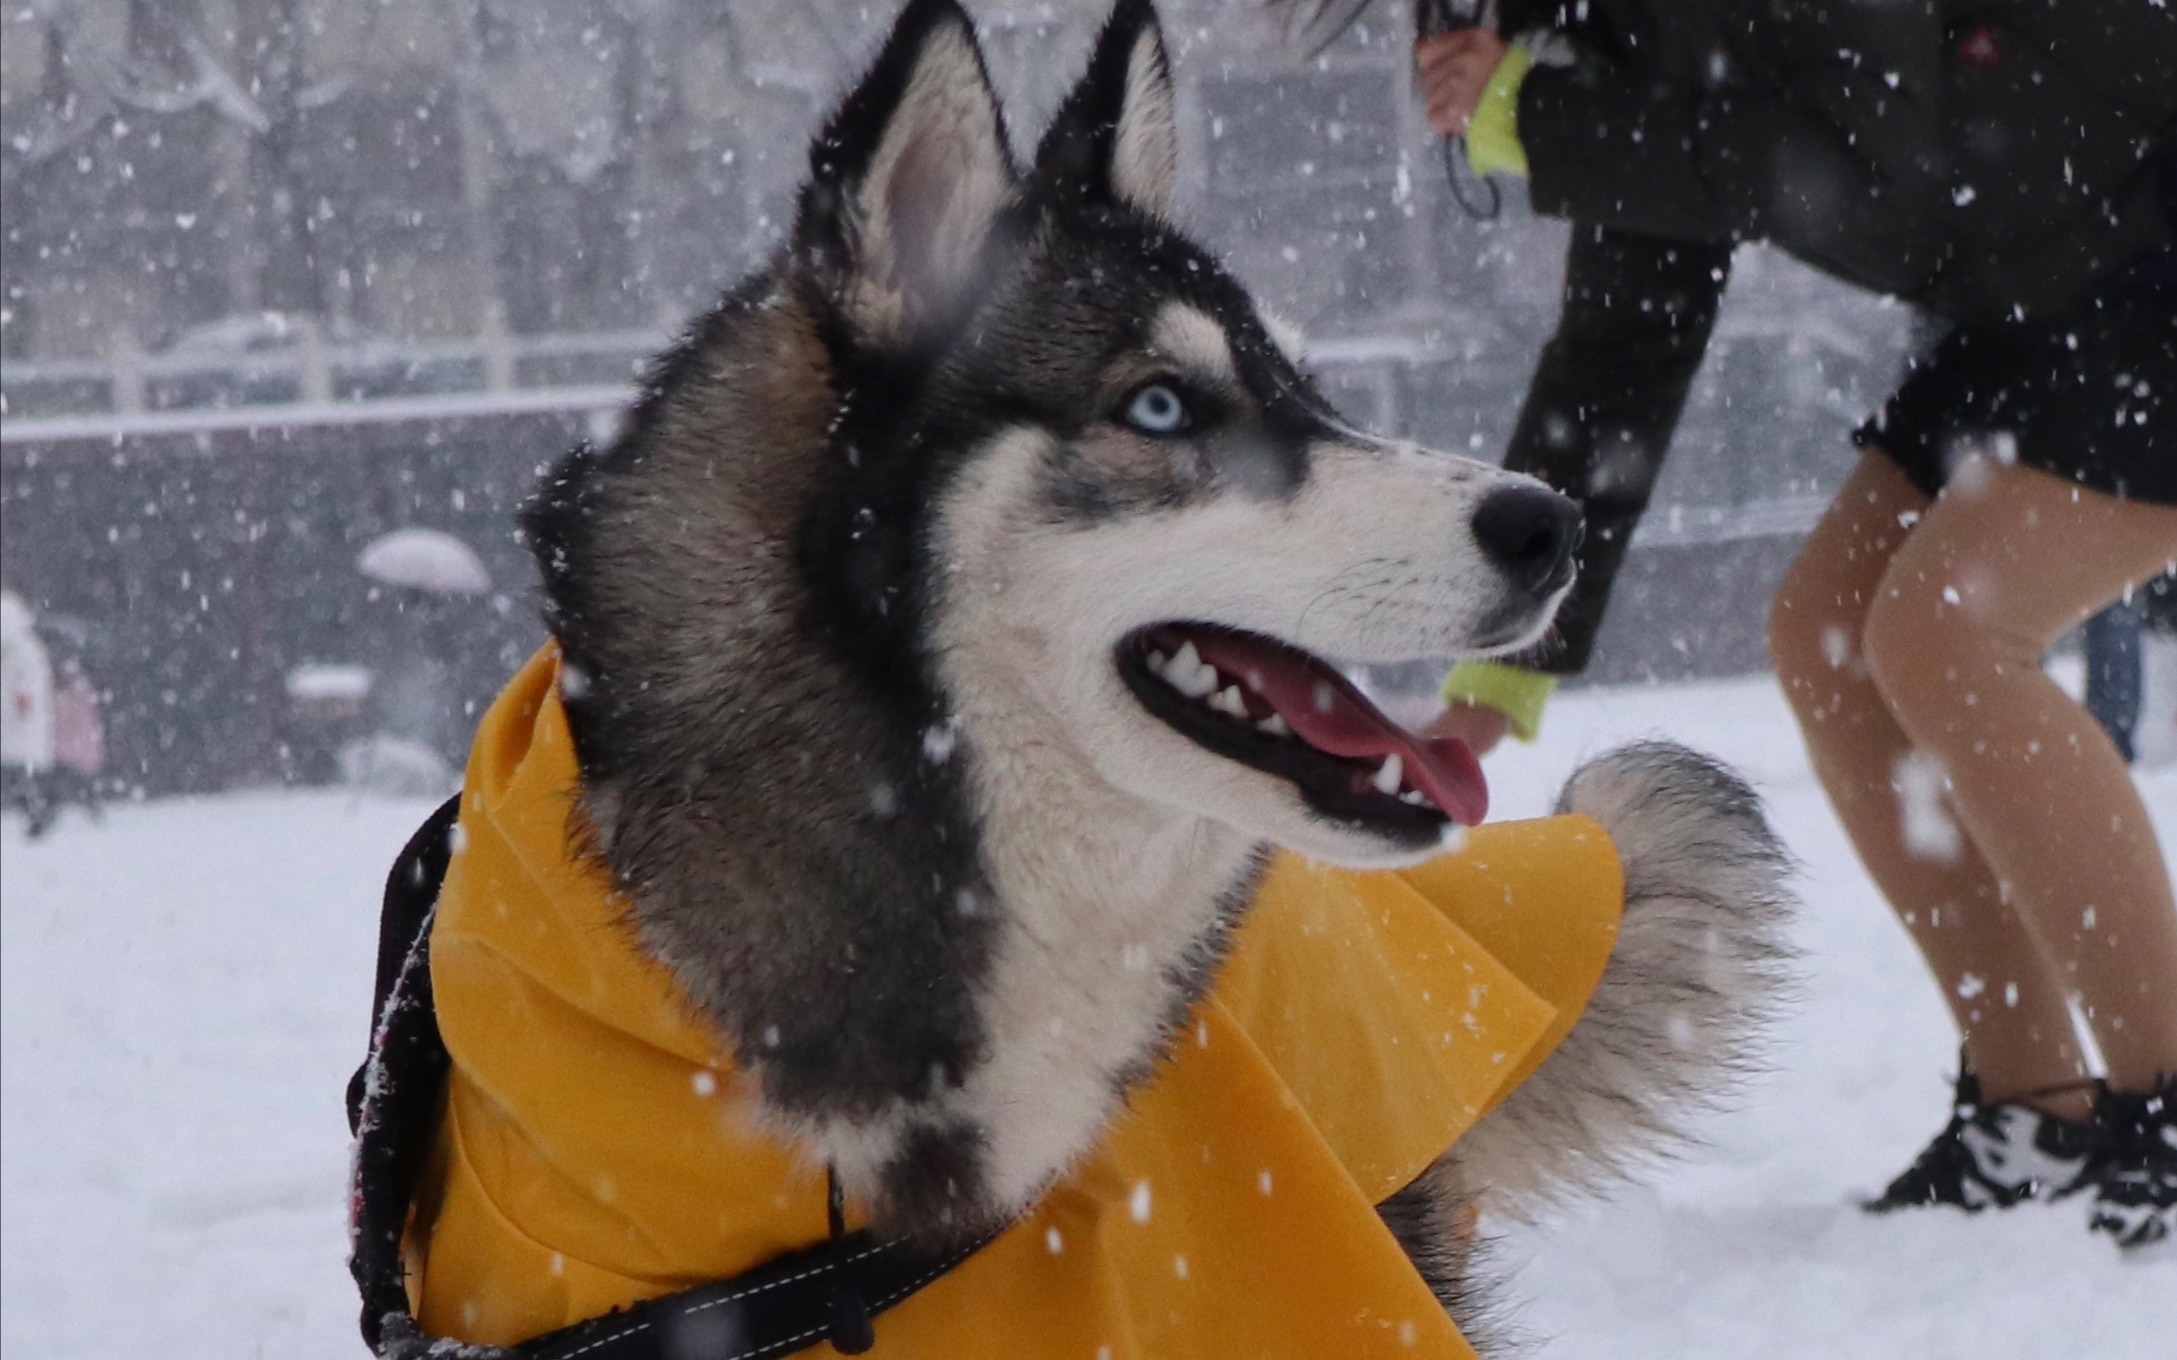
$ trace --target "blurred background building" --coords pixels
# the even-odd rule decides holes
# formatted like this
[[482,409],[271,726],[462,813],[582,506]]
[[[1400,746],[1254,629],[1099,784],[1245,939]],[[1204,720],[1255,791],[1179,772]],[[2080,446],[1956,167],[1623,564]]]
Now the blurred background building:
[[[812,127],[871,50],[893,7],[772,0],[20,0],[0,22],[0,574],[97,683],[111,777],[151,792],[320,776],[340,765],[328,746],[372,733],[372,685],[399,688],[406,713],[426,672],[460,719],[406,735],[457,768],[470,717],[541,633],[512,516],[540,467],[579,439],[607,437],[645,356],[779,243]],[[1382,5],[1319,60],[1296,60],[1252,0],[1164,0],[1182,98],[1187,219],[1277,311],[1304,329],[1323,384],[1357,421],[1495,458],[1556,310],[1563,228],[1528,221],[1515,189],[1494,221],[1461,207],[1409,90],[1407,13]],[[1845,432],[1887,392],[1903,356],[1910,317],[1762,251],[1748,250],[1590,681],[1758,669],[1762,612],[1799,532],[1850,464]],[[992,61],[1020,140],[1030,141],[1081,61],[1104,4],[978,0]],[[362,567],[372,545],[409,530],[434,530],[474,557],[460,590],[392,584]]]

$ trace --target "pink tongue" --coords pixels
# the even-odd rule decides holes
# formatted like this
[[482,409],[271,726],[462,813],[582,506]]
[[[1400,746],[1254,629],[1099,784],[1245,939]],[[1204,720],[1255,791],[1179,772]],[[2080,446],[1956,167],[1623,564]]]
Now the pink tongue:
[[1474,827],[1486,818],[1489,791],[1478,760],[1464,743],[1450,738],[1422,738],[1403,729],[1378,710],[1352,684],[1325,663],[1263,639],[1243,634],[1187,629],[1185,636],[1194,642],[1201,658],[1230,675],[1241,677],[1251,689],[1269,703],[1304,742],[1330,755],[1373,762],[1395,753],[1402,757],[1406,782],[1419,788],[1458,824]]

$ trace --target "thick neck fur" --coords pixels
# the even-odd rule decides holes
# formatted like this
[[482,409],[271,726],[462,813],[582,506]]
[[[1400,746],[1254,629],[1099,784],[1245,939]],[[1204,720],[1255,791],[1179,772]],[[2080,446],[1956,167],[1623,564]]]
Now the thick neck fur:
[[987,1134],[989,1190],[996,1203],[1022,1205],[1096,1141],[1132,1084],[1146,1078],[1189,1005],[1205,988],[1252,883],[1260,853],[1244,836],[1216,822],[1149,804],[1110,787],[1079,753],[1052,739],[1024,674],[982,675],[971,694],[960,696],[981,817],[983,859],[1000,902],[990,965],[979,995],[989,1051],[962,1094]]
[[969,657],[965,671],[885,679],[811,626],[821,598],[798,540],[844,456],[830,445],[841,411],[820,305],[776,279],[746,289],[660,370],[658,389],[626,438],[602,456],[573,456],[557,470],[527,521],[551,593],[553,625],[582,684],[568,694],[594,845],[626,896],[640,945],[673,969],[692,1002],[730,1041],[758,1115],[816,1161],[829,1162],[888,1230],[936,1237],[990,1225],[1016,1212],[1093,1145],[1205,983],[1258,852],[1235,831],[1119,793],[1053,734],[1032,682],[1040,667],[986,610],[936,606],[925,656]]

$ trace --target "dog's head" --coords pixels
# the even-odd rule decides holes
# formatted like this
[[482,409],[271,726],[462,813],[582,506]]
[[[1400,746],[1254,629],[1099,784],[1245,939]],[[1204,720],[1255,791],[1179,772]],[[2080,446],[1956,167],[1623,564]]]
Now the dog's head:
[[872,72],[819,140],[789,266],[816,286],[851,357],[830,485],[809,527],[803,556],[847,634],[920,628],[957,733],[973,745],[1033,740],[1075,755],[1118,788],[1326,858],[1356,864],[1399,863],[1436,848],[1448,826],[1480,820],[1486,799],[1476,760],[1458,743],[1417,739],[1387,719],[1329,664],[1492,653],[1534,641],[1569,584],[1579,519],[1572,504],[1536,483],[1463,458],[1368,437],[1332,411],[1243,287],[1171,220],[1178,140],[1165,44],[1147,0],[1122,0],[1024,176],[1017,172],[970,24],[949,2],[912,5]]
[[[894,1224],[958,1226],[1015,1206],[1084,1146],[1206,974],[1263,841],[1362,866],[1412,861],[1482,814],[1483,787],[1471,754],[1399,730],[1329,664],[1492,652],[1533,640],[1569,582],[1573,507],[1526,478],[1355,432],[1323,401],[1241,286],[1170,220],[1177,145],[1164,45],[1147,2],[1123,0],[1027,171],[1016,167],[971,26],[952,0],[914,0],[872,68],[817,139],[789,244],[664,359],[619,439],[562,460],[523,519],[544,576],[581,777],[579,832],[625,894],[642,941],[732,1039],[768,1110]],[[1038,1003],[1086,988],[1113,1011],[1071,1016]]]

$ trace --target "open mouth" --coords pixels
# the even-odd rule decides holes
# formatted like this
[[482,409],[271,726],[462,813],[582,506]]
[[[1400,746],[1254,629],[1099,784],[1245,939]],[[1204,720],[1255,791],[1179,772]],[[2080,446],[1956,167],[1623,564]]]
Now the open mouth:
[[1145,709],[1206,750],[1296,784],[1309,805],[1326,816],[1420,839],[1440,834],[1447,823],[1476,826],[1486,817],[1488,794],[1478,760],[1462,741],[1417,736],[1391,720],[1325,660],[1268,637],[1214,625],[1173,622],[1138,630],[1119,644],[1117,662],[1122,676]]

